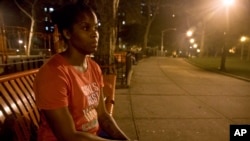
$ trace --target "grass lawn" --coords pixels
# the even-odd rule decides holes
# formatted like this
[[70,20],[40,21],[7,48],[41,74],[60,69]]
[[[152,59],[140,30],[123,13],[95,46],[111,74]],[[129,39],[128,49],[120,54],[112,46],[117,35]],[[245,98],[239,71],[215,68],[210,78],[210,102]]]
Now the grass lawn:
[[[226,60],[225,66],[226,70],[224,72],[235,75],[246,78],[250,79],[250,60],[248,61],[244,60],[240,60],[240,58],[232,57],[227,57]],[[216,71],[214,70],[219,71],[219,67],[221,62],[221,57],[199,57],[195,58],[189,58],[187,59],[189,62],[194,64],[202,68],[209,70]]]

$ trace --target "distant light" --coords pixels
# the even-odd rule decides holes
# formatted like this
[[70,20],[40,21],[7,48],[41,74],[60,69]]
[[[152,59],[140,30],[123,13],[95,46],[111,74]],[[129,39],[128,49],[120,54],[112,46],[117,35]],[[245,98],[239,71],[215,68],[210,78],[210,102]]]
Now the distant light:
[[19,45],[20,44],[23,44],[23,40],[18,40]]
[[19,49],[17,49],[16,52],[19,52]]
[[197,53],[200,53],[201,52],[200,49],[197,49]]
[[242,36],[240,39],[241,42],[245,42],[247,38],[245,37],[247,36]]
[[125,25],[126,23],[126,21],[122,21],[122,25]]
[[172,14],[172,17],[175,18],[175,14]]
[[194,43],[195,40],[192,38],[190,39],[190,43]]
[[99,28],[101,25],[101,23],[99,21],[98,24]]
[[53,12],[54,10],[53,6],[52,8],[51,6],[49,9],[49,12]]
[[236,52],[236,48],[232,47],[234,48],[232,48],[228,50],[230,54],[231,53],[234,54]]
[[196,48],[199,46],[196,44],[194,44],[193,47]]
[[47,12],[50,13],[54,12],[54,8],[52,7],[44,7],[44,12],[47,13]]
[[45,20],[46,21],[48,21],[48,17],[46,15]]
[[189,37],[191,37],[193,33],[192,31],[187,31],[186,35]]
[[223,0],[224,5],[226,6],[230,6],[234,4],[234,0]]

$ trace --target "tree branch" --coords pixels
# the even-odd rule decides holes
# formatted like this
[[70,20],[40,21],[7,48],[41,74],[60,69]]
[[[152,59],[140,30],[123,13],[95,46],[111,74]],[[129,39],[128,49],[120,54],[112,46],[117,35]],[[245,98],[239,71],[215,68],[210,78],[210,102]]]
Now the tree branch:
[[27,16],[31,19],[33,19],[32,15],[30,14],[23,8],[21,6],[17,1],[18,0],[14,0],[15,3],[20,10]]

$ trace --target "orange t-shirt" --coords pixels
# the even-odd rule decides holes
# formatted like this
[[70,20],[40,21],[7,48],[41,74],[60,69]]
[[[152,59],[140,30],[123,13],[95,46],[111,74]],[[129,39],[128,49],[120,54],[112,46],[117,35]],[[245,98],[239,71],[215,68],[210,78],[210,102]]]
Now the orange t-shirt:
[[[101,70],[97,63],[92,60],[91,58],[87,57],[87,61],[88,67],[86,72],[81,72],[76,69],[65,60],[60,54],[56,54],[44,65],[40,69],[36,77],[34,84],[34,91],[36,98],[36,102],[39,109],[55,109],[67,106],[69,110],[74,121],[76,130],[90,133],[95,134],[99,128],[99,124],[98,124],[96,108],[99,102],[100,92],[100,88],[104,86],[103,81]],[[38,135],[39,141],[57,141],[47,122],[42,112],[41,113],[41,123],[39,129]]]

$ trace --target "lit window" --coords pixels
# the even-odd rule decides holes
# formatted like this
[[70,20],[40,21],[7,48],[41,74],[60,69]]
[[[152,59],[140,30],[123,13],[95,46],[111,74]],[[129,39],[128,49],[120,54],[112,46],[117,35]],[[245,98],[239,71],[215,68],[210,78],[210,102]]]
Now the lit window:
[[54,10],[54,8],[50,7],[49,10],[49,12],[53,12]]

